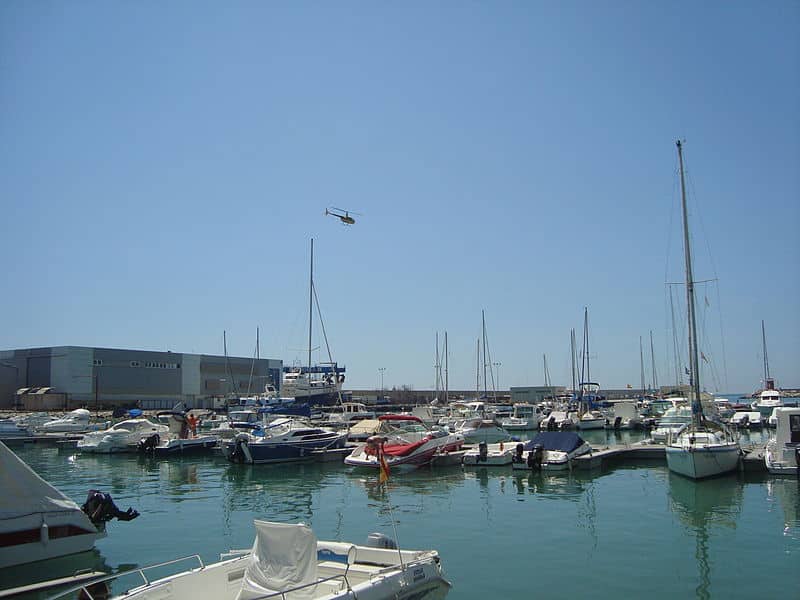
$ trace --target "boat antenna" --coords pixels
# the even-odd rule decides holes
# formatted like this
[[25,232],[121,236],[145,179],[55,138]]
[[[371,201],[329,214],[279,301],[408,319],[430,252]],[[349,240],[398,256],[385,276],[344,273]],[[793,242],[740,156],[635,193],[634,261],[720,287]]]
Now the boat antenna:
[[684,168],[682,150],[682,141],[676,140],[679,161],[681,192],[681,199],[683,218],[684,247],[687,295],[687,307],[689,319],[689,361],[691,366],[690,383],[694,392],[694,397],[692,401],[692,411],[695,425],[699,426],[703,419],[703,413],[700,395],[699,366],[697,343],[695,297],[690,244],[687,203],[686,198]]

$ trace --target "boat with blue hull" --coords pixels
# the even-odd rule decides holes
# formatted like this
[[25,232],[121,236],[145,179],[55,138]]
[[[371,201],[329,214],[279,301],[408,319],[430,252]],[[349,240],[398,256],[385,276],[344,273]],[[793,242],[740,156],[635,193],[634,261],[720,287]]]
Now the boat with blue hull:
[[344,448],[348,432],[338,432],[320,427],[313,427],[292,418],[277,419],[263,428],[254,430],[250,433],[241,433],[223,445],[223,453],[228,460],[235,463],[257,464],[291,462],[311,459],[317,452]]

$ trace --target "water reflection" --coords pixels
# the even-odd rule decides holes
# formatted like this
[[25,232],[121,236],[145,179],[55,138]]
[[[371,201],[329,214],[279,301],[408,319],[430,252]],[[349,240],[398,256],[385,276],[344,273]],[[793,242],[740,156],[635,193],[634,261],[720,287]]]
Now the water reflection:
[[773,505],[777,505],[782,512],[784,519],[783,536],[795,540],[800,540],[800,479],[776,478],[766,480],[767,498],[769,503]]
[[669,472],[669,493],[671,509],[685,525],[693,531],[695,536],[695,556],[699,571],[699,582],[695,590],[697,598],[705,600],[711,597],[711,564],[709,560],[709,543],[710,531],[715,527],[723,527],[734,528],[741,512],[742,498],[742,486],[736,476],[716,478],[710,481],[694,481]]

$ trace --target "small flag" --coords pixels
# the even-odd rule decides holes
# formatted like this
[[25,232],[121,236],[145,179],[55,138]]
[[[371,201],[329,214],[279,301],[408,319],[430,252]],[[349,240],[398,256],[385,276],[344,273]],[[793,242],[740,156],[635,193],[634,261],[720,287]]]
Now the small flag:
[[703,352],[701,350],[701,357],[703,361],[707,363],[709,362],[707,358]]
[[389,467],[384,458],[383,452],[380,452],[379,457],[380,468],[379,479],[379,484],[385,483],[389,478],[390,471]]
[[691,373],[688,367],[685,367],[685,374],[687,375],[691,375]]

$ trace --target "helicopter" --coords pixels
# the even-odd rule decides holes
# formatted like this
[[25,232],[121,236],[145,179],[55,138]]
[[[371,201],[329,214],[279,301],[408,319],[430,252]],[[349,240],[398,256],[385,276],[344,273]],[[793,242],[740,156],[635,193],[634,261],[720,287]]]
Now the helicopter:
[[[350,212],[345,210],[333,207],[330,207],[325,210],[326,217],[327,215],[338,217],[342,223],[346,225],[351,225],[355,224],[355,219],[351,216]],[[355,214],[360,214],[358,213],[352,213]]]

